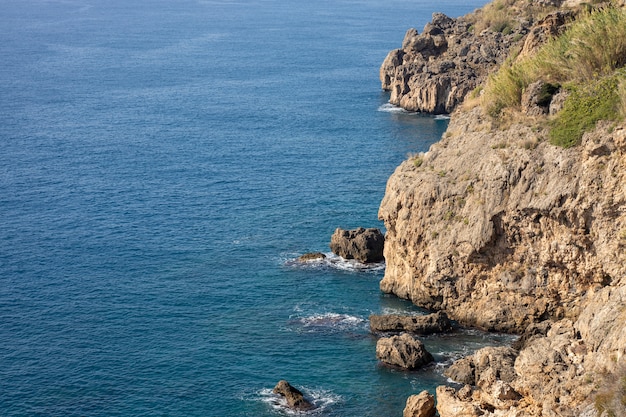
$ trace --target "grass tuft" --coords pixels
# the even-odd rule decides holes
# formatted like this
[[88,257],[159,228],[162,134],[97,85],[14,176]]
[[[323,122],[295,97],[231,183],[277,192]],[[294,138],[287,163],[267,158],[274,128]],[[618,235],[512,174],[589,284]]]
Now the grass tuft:
[[[553,123],[551,137],[551,143],[567,147],[577,144],[585,131],[593,127],[597,121],[602,119],[615,120],[626,117],[626,84],[624,72],[616,71],[626,66],[626,8],[607,7],[585,12],[559,37],[553,39],[542,46],[536,54],[517,60],[513,57],[505,62],[499,71],[489,77],[482,95],[482,103],[487,113],[495,119],[499,118],[505,109],[515,111],[519,110],[523,91],[532,83],[538,80],[544,80],[550,88],[561,85],[573,92],[566,101],[563,109]],[[545,101],[549,100],[554,91],[546,91]]]

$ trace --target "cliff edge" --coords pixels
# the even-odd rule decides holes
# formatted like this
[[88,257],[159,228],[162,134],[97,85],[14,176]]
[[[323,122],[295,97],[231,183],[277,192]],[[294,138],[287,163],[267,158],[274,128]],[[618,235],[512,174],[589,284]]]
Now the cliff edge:
[[[378,215],[387,228],[384,253],[387,266],[380,288],[430,310],[442,310],[463,325],[523,335],[508,369],[489,368],[469,379],[473,382],[463,388],[439,387],[437,391],[437,409],[441,417],[466,416],[626,416],[626,96],[626,47],[623,61],[617,61],[617,71],[591,75],[612,86],[601,94],[622,99],[622,116],[593,122],[568,148],[552,144],[551,134],[564,103],[556,90],[572,96],[567,112],[577,107],[584,114],[593,113],[594,108],[581,99],[587,92],[584,86],[596,80],[559,81],[546,98],[545,113],[505,108],[500,119],[486,111],[484,103],[465,104],[453,113],[447,132],[428,152],[410,157],[391,175]],[[477,365],[471,372],[478,372],[480,357],[466,360]],[[548,104],[559,101],[559,105],[548,115]],[[520,88],[521,96],[532,90],[531,86]]]

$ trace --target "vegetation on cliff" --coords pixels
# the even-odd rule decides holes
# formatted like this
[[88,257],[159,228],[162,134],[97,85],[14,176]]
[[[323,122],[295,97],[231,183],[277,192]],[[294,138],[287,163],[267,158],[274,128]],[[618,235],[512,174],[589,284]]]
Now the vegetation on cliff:
[[[380,290],[411,300],[425,309],[444,311],[460,324],[492,330],[521,333],[522,337],[506,361],[484,350],[459,361],[448,376],[466,386],[462,388],[442,387],[437,388],[437,410],[441,417],[477,416],[626,417],[626,169],[626,3],[622,1],[572,9],[564,6],[533,23],[519,51],[511,55],[491,78],[467,97],[475,103],[453,113],[446,134],[425,153],[412,156],[392,174],[378,215],[386,225],[385,247],[386,269]],[[479,44],[482,34],[495,31],[505,37],[505,30],[524,19],[522,6],[534,3],[522,0],[497,0],[474,17],[475,42]],[[563,5],[560,0],[536,3]]]
[[527,22],[539,19],[543,17],[558,8],[548,2],[525,0],[495,0],[474,12],[468,16],[468,20],[472,23],[472,30],[477,33],[487,30],[495,32],[499,32],[505,35],[509,35],[522,26],[522,22]]
[[598,120],[619,120],[626,117],[626,72],[623,68],[626,64],[626,9],[608,6],[582,13],[562,35],[552,39],[541,47],[536,53],[522,57],[512,57],[487,81],[482,98],[483,105],[489,115],[497,119],[504,113],[519,113],[524,91],[535,82],[542,81],[545,86],[553,86],[555,91],[560,88],[570,93],[565,102],[561,111],[557,112],[551,122],[550,140],[552,144],[568,147],[578,144],[584,132],[592,130]]

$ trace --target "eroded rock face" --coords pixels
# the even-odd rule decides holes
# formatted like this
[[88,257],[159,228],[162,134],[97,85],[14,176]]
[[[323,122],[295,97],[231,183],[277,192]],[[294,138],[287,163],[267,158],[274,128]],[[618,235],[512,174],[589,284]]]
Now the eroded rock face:
[[376,348],[376,357],[385,364],[410,370],[417,369],[435,360],[425,348],[421,341],[406,333],[404,334],[387,338],[382,338],[378,340]]
[[508,347],[485,347],[476,352],[475,354],[457,361],[446,370],[444,374],[456,382],[469,385],[474,385],[478,386],[491,384],[492,380],[501,380],[510,384],[515,379],[516,375],[514,369],[515,362],[518,352],[512,348]]
[[390,179],[379,213],[387,228],[385,251],[387,266],[381,289],[411,300],[418,305],[433,310],[442,309],[461,324],[524,334],[516,348],[486,348],[452,366],[445,374],[467,386],[461,389],[441,387],[437,390],[437,408],[441,417],[475,416],[534,416],[575,417],[596,415],[594,402],[597,395],[611,407],[621,407],[614,385],[626,377],[626,161],[626,124],[600,123],[594,131],[584,135],[581,145],[566,150],[549,144],[540,129],[519,125],[493,130],[478,110],[454,114],[446,135],[424,155],[418,168],[411,160],[401,165]]
[[368,263],[379,262],[383,261],[384,236],[380,230],[375,228],[360,228],[352,230],[346,230],[337,228],[331,238],[330,248],[332,252],[346,259],[355,259],[361,262]]
[[561,35],[564,31],[567,24],[575,19],[575,12],[570,10],[560,10],[549,14],[536,23],[531,29],[524,41],[519,57],[524,57],[533,53],[542,45],[551,38]]
[[281,380],[276,385],[273,390],[274,393],[282,396],[286,399],[289,407],[295,410],[300,411],[306,411],[311,410],[315,408],[313,404],[306,399],[304,397],[303,393],[294,387],[289,384],[286,380]]
[[380,78],[383,90],[390,91],[390,103],[412,111],[418,111],[436,114],[449,113],[462,102],[465,96],[484,81],[490,70],[503,61],[511,47],[527,29],[522,29],[508,35],[497,32],[488,31],[478,34],[473,33],[470,22],[464,18],[453,19],[440,13],[434,13],[431,22],[426,25],[420,35],[414,28],[408,30],[402,43],[402,48],[390,51],[380,68]]
[[423,391],[419,394],[410,396],[407,400],[405,408],[403,412],[403,417],[434,417],[436,413],[435,402],[434,396],[427,391]]
[[390,178],[379,212],[387,230],[385,246],[386,269],[381,291],[395,294],[429,310],[445,310],[450,317],[462,324],[491,330],[521,333],[531,324],[548,319],[577,318],[581,310],[580,299],[589,290],[606,286],[626,277],[626,169],[626,128],[622,125],[609,130],[608,124],[585,136],[581,145],[570,150],[549,145],[542,130],[520,125],[504,130],[491,128],[478,109],[453,115],[447,134],[425,154],[419,167],[411,161],[404,162]]
[[422,316],[392,315],[370,315],[370,328],[372,332],[407,332],[424,335],[449,331],[452,327],[451,323],[446,314],[440,311],[440,312]]
[[[478,352],[474,355],[456,362],[448,371],[454,368],[465,369],[468,362],[478,363],[489,357],[490,366],[478,372],[473,386],[467,385],[459,391],[449,387],[438,387],[437,408],[441,417],[457,417],[461,415],[553,416],[563,417],[598,416],[597,405],[601,405],[608,415],[622,416],[626,414],[619,389],[626,389],[622,384],[626,375],[626,313],[626,286],[621,284],[590,292],[581,299],[582,311],[577,321],[566,319],[555,322],[543,322],[541,328],[531,330],[532,336],[527,339],[512,365],[510,360],[513,352],[502,351],[507,358],[503,361],[491,352]],[[548,332],[543,333],[545,324]]]

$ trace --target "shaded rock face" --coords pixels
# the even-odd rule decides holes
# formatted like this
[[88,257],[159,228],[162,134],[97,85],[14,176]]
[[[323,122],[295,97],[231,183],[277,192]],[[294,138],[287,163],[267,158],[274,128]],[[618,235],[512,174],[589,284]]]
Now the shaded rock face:
[[331,238],[330,248],[333,253],[346,259],[354,259],[364,263],[370,263],[383,261],[384,236],[380,230],[375,228],[360,228],[352,230],[346,230],[337,228]]
[[436,413],[435,402],[434,396],[427,391],[423,391],[419,394],[410,396],[407,400],[403,413],[403,417],[434,417]]
[[531,116],[538,116],[548,114],[554,95],[558,92],[559,88],[558,86],[542,81],[538,81],[529,85],[522,94],[521,101],[522,112]]
[[452,327],[451,323],[446,314],[440,311],[440,312],[422,316],[382,315],[370,315],[370,328],[372,332],[407,332],[424,335],[449,331]]
[[450,113],[464,98],[471,91],[481,84],[492,69],[506,58],[509,50],[528,29],[522,29],[509,35],[488,31],[478,34],[473,33],[470,22],[463,18],[452,19],[440,13],[435,13],[420,35],[416,29],[409,29],[404,38],[401,49],[391,50],[380,67],[380,78],[383,90],[390,91],[390,103],[412,111],[426,112],[435,114]]
[[312,403],[305,399],[303,393],[292,386],[285,380],[281,380],[276,385],[273,390],[274,393],[282,396],[286,399],[289,407],[295,410],[300,411],[306,411],[311,410],[315,407]]
[[515,378],[514,365],[518,352],[511,348],[507,347],[486,347],[478,351],[473,355],[457,361],[446,370],[444,374],[456,382],[469,385],[484,385],[486,380],[487,384],[493,378],[501,380],[510,384]]
[[429,310],[445,310],[448,315],[462,324],[490,330],[521,333],[532,323],[565,318],[576,319],[581,310],[580,299],[590,290],[617,284],[626,274],[626,126],[610,129],[608,123],[585,135],[580,146],[567,150],[546,143],[544,131],[520,125],[505,130],[491,129],[478,108],[453,115],[446,135],[425,154],[420,168],[410,161],[401,164],[389,180],[379,213],[387,229],[385,247],[386,271],[380,285],[382,292],[395,294]]
[[387,338],[382,338],[378,340],[376,348],[376,357],[385,364],[398,367],[409,370],[421,368],[434,360],[432,356],[425,348],[422,342],[407,333],[398,336],[394,336]]

